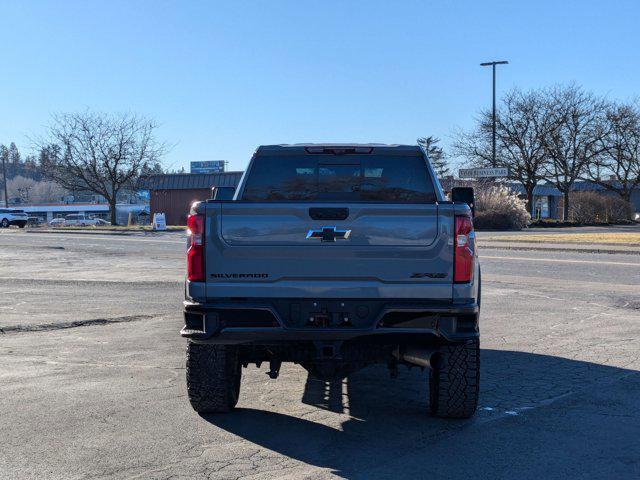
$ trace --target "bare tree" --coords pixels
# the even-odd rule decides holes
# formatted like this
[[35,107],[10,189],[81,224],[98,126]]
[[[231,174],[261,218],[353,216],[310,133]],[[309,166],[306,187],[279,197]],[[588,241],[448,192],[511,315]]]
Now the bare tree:
[[64,196],[66,192],[60,185],[52,181],[48,181],[44,180],[36,183],[31,194],[31,200],[35,203],[44,203],[59,202]]
[[132,188],[141,172],[157,162],[165,151],[165,146],[156,142],[154,135],[157,126],[156,122],[131,114],[112,115],[88,112],[54,115],[49,130],[49,135],[47,139],[38,143],[40,147],[40,168],[45,177],[72,191],[90,191],[103,196],[109,204],[111,223],[116,224],[116,205],[118,194],[125,189]]
[[[463,165],[478,167],[483,167],[491,164],[492,158],[492,152],[491,125],[487,133],[486,125],[487,117],[491,123],[491,113],[486,111],[481,111],[476,121],[476,126],[470,131],[459,130],[453,133],[453,151],[454,155],[462,157],[468,161]],[[496,145],[497,157],[500,157],[499,150],[499,145]]]
[[600,153],[585,172],[584,179],[597,184],[609,191],[616,193],[625,201],[629,202],[634,189],[640,186],[640,106],[637,102],[623,103],[611,102],[607,107],[603,121],[607,124],[601,128],[604,134],[599,140],[601,147]]
[[[515,88],[502,98],[496,116],[496,166],[509,169],[510,177],[522,184],[525,192],[528,212],[532,211],[533,193],[536,186],[544,177],[545,152],[544,145],[544,138],[551,129],[547,109],[547,103],[542,92],[538,91],[523,92]],[[473,165],[480,167],[493,167],[492,150],[492,113],[488,111],[481,111],[475,131],[458,133],[454,145],[454,152],[470,160]]]
[[449,168],[445,154],[442,148],[437,144],[441,141],[439,138],[432,136],[422,137],[417,139],[417,143],[426,151],[430,161],[438,177],[443,178],[449,174]]
[[548,159],[546,166],[547,175],[563,195],[564,203],[564,220],[569,218],[569,210],[570,192],[576,180],[580,178],[603,150],[602,139],[605,134],[602,127],[607,124],[602,120],[606,107],[605,101],[575,85],[571,85],[567,87],[557,87],[547,90],[548,112],[551,128],[548,134],[544,136],[544,149]]
[[20,203],[29,203],[32,199],[32,194],[38,183],[33,179],[21,176],[17,176],[8,180],[7,185],[9,194],[9,198],[13,199],[15,198],[19,199]]

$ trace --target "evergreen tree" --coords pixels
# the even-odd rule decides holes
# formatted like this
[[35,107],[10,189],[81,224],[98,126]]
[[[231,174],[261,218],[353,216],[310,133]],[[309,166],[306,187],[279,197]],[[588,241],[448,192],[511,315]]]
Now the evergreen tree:
[[447,162],[445,153],[441,147],[437,145],[441,139],[433,136],[429,136],[427,137],[421,137],[417,139],[417,143],[425,150],[434,169],[438,178],[443,178],[449,175],[450,170]]
[[21,161],[21,156],[19,151],[15,143],[11,142],[8,150],[9,162],[14,168],[18,167],[20,165]]

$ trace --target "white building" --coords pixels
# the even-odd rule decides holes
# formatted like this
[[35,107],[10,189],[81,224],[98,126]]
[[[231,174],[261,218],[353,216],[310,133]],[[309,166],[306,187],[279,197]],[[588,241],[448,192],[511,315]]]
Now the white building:
[[[27,212],[29,216],[40,218],[48,223],[55,218],[63,218],[67,215],[72,214],[84,214],[90,216],[104,219],[109,221],[109,205],[105,203],[59,203],[57,204],[41,204],[12,207]],[[118,224],[127,224],[129,212],[136,216],[143,212],[149,213],[149,209],[148,205],[136,204],[116,204],[116,210],[117,220]]]

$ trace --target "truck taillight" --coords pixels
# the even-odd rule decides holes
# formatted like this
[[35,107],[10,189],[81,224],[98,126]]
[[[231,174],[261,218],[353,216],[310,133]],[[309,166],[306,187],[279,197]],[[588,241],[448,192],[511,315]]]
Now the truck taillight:
[[454,246],[454,283],[470,283],[473,277],[475,249],[475,237],[472,220],[469,216],[455,216],[455,223]]
[[188,216],[187,221],[188,230],[187,231],[188,238],[187,261],[187,277],[189,281],[198,282],[205,281],[204,245],[204,215],[193,214]]

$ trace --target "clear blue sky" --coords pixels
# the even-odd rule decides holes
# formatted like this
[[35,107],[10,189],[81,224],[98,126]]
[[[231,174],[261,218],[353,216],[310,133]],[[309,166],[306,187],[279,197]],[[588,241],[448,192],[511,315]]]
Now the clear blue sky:
[[231,1],[227,2],[105,1],[1,1],[0,36],[0,144],[14,141],[27,154],[29,137],[42,133],[51,113],[91,109],[106,111],[133,111],[156,119],[161,125],[157,136],[174,145],[164,164],[177,169],[192,160],[228,159],[231,169],[242,169],[258,144],[320,141],[414,143],[417,136],[437,135],[446,145],[455,127],[469,127],[479,109],[491,105],[490,70],[477,65],[482,61],[508,59],[511,64],[500,69],[498,83],[499,92],[514,86],[528,88],[575,81],[596,92],[623,99],[640,95],[640,2],[636,1],[431,1]]

